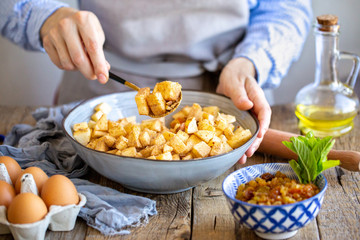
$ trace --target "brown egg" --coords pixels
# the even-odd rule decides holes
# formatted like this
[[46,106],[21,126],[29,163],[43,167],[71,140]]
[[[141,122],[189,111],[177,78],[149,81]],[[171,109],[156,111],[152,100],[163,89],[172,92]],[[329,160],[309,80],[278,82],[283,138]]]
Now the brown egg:
[[12,158],[7,156],[0,156],[0,163],[4,163],[7,169],[9,175],[13,184],[15,184],[16,181],[18,177],[21,173],[22,170],[20,166],[15,159]]
[[3,206],[1,205],[8,207],[14,198],[16,194],[14,188],[9,183],[0,180],[0,206]]
[[16,181],[15,186],[16,193],[20,193],[21,187],[21,177],[26,173],[31,173],[35,181],[39,193],[41,193],[42,187],[44,183],[48,180],[48,176],[47,175],[41,168],[37,167],[28,167],[20,174]]
[[10,223],[19,224],[33,223],[38,221],[42,219],[46,216],[47,212],[47,208],[43,200],[38,196],[32,193],[21,193],[16,196],[13,200],[9,206],[7,213],[8,220]]
[[48,208],[52,205],[56,205],[63,206],[73,204],[79,204],[79,198],[78,193],[75,186],[70,179],[65,176],[61,175],[53,175],[46,181],[42,188],[41,194],[41,198],[43,199],[45,203]]

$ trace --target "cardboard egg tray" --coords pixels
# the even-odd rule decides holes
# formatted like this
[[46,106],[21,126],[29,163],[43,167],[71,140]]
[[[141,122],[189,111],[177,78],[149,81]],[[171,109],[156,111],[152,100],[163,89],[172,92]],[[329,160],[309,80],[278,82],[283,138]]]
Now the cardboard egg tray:
[[11,233],[16,240],[37,240],[44,239],[46,232],[48,228],[53,231],[70,231],[74,228],[76,221],[77,216],[80,211],[81,207],[85,205],[86,201],[86,197],[84,195],[79,193],[80,202],[76,205],[58,206],[51,206],[48,213],[45,218],[39,221],[33,223],[27,224],[12,224],[7,221],[6,208],[5,206],[0,206],[0,234],[7,234]]

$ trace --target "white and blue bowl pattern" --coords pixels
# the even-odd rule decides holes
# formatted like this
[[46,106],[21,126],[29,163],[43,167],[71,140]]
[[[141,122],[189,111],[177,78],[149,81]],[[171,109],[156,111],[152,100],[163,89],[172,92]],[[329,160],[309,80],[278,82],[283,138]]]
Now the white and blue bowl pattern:
[[[298,178],[288,163],[268,163],[263,164],[255,165],[240,169],[232,173],[223,180],[223,190],[227,198],[231,212],[235,218],[235,219],[248,228],[254,230],[258,233],[271,234],[279,234],[289,232],[293,232],[305,226],[315,218],[319,212],[323,201],[325,192],[327,188],[327,180],[321,173],[316,179],[315,184],[319,187],[320,191],[318,194],[306,200],[292,204],[272,206],[268,206],[251,204],[238,200],[235,198],[237,190],[240,185],[256,178],[267,172],[274,174],[279,170],[293,180]],[[277,239],[276,237],[271,239]]]

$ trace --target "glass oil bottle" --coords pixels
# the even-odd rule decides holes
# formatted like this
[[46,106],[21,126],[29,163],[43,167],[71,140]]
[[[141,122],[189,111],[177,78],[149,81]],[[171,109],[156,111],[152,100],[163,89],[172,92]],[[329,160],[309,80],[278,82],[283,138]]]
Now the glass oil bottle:
[[[358,97],[354,91],[354,88],[360,65],[359,66],[360,59],[358,55],[339,51],[338,48],[339,28],[337,16],[331,15],[324,15],[317,17],[317,22],[314,26],[316,57],[315,79],[314,82],[302,88],[297,94],[295,100],[296,109],[295,114],[299,120],[298,126],[303,134],[313,130],[314,135],[318,137],[332,136],[336,137],[348,133],[353,127],[353,120],[357,114],[359,103]],[[337,62],[341,59],[348,59],[353,60],[353,67],[346,81],[339,81],[338,76]]]

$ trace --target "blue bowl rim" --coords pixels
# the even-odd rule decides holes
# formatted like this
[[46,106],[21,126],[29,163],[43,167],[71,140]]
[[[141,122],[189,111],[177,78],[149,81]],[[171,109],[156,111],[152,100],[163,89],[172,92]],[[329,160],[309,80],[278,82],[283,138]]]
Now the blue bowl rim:
[[[105,154],[117,157],[121,159],[125,158],[122,156],[117,155],[100,151],[94,149],[88,148],[78,142],[66,131],[65,126],[65,122],[70,114],[76,109],[82,105],[87,102],[89,102],[101,97],[119,94],[120,93],[131,92],[133,91],[123,91],[125,92],[120,92],[102,95],[97,96],[81,101],[68,112],[63,119],[61,123],[63,124],[61,124],[63,131],[68,138],[73,142],[77,144],[81,147],[94,152],[97,153]],[[183,161],[185,160],[157,160],[144,158],[130,157],[126,157],[127,158],[133,159],[150,161],[157,162],[192,162],[213,159],[230,153],[230,152],[239,151],[240,147],[229,152],[218,155],[204,158],[194,159]],[[254,120],[256,124],[256,130],[252,137],[245,143],[243,144],[254,141],[258,134],[260,126],[258,119],[252,111],[248,110],[247,112],[249,113]],[[223,95],[212,93],[212,92],[196,90],[182,90],[184,93],[184,91],[189,92],[200,92],[218,96],[230,99],[229,97]]]
[[290,165],[287,163],[264,163],[262,164],[257,164],[245,167],[237,170],[231,173],[223,180],[222,187],[223,192],[228,199],[230,199],[238,204],[252,207],[265,208],[276,208],[283,207],[292,206],[303,203],[304,202],[311,201],[316,198],[325,193],[326,190],[328,185],[326,177],[321,173],[316,177],[322,176],[325,181],[325,184],[322,190],[317,194],[310,198],[297,202],[289,204],[277,205],[261,205],[248,203],[237,199],[228,195],[228,194],[225,190],[224,184],[227,179],[231,176],[237,173],[237,172],[245,170],[247,167],[251,167],[261,165],[268,165],[272,164],[283,165]]

